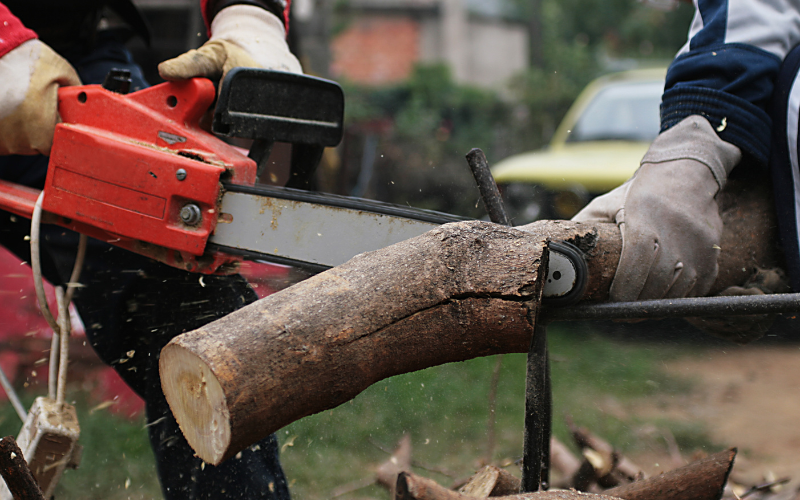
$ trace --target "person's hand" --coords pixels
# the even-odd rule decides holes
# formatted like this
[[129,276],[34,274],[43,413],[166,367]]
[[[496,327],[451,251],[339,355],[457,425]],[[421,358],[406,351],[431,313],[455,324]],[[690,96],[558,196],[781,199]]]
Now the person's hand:
[[199,76],[223,79],[229,70],[238,67],[246,67],[261,68],[294,73],[302,73],[302,69],[298,60],[289,50],[285,37],[285,29],[282,21],[272,13],[257,6],[245,5],[234,5],[222,9],[214,18],[211,24],[211,37],[203,46],[196,50],[191,50],[175,58],[162,62],[158,67],[160,76],[167,80],[181,80]]
[[611,301],[626,301],[706,295],[717,278],[722,224],[715,196],[724,185],[730,172],[739,162],[741,153],[738,147],[721,140],[705,118],[694,114],[658,136],[643,158],[641,166],[629,181],[612,191],[595,199],[572,219],[581,222],[615,222],[621,230],[623,245],[620,260],[610,291]]
[[52,144],[55,126],[60,120],[58,113],[58,90],[59,86],[80,85],[80,80],[75,70],[68,62],[39,40],[33,39],[23,43],[0,58],[0,155],[18,154],[22,155],[49,154]]

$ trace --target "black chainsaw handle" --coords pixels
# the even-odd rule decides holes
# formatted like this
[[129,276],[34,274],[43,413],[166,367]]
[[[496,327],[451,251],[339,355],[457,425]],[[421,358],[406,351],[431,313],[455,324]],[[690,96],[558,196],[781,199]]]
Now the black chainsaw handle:
[[338,145],[343,135],[344,95],[340,86],[335,82],[305,75],[252,68],[235,68],[229,72],[221,83],[211,131],[219,135],[255,140],[248,156],[257,163],[259,178],[265,169],[274,142],[285,142],[293,145],[290,176],[287,187],[303,189],[308,187],[325,148]]

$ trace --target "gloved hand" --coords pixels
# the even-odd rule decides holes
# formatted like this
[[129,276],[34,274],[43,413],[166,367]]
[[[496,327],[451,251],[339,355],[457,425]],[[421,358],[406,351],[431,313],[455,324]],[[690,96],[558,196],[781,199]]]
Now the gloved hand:
[[718,272],[717,260],[722,229],[722,223],[715,196],[726,182],[728,175],[742,157],[739,148],[720,139],[708,121],[700,115],[692,115],[658,136],[651,145],[635,175],[623,185],[593,201],[572,219],[581,222],[615,222],[621,230],[623,245],[619,264],[610,291],[611,301],[628,301],[705,295],[714,283]]
[[68,62],[39,40],[33,39],[23,43],[0,58],[0,155],[21,154],[21,155],[50,154],[55,126],[60,120],[58,113],[58,90],[59,86],[80,85],[80,80],[76,72]]
[[285,37],[285,29],[282,21],[269,11],[256,6],[237,4],[223,9],[215,16],[211,24],[211,37],[203,46],[196,50],[191,50],[175,58],[163,62],[158,66],[159,74],[167,80],[180,80],[200,76],[224,78],[228,71],[236,67],[247,67],[262,68],[295,73],[302,73],[302,69],[298,60],[289,50]]

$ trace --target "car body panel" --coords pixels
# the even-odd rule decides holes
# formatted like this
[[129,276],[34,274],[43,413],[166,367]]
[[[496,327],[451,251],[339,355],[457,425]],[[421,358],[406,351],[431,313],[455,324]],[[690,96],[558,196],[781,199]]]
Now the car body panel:
[[576,184],[582,185],[587,191],[595,193],[608,191],[625,182],[636,170],[642,157],[647,150],[649,143],[617,141],[593,141],[582,143],[575,143],[568,146],[552,147],[536,152],[524,153],[507,158],[493,169],[493,175],[498,183],[523,182],[540,184],[552,189],[567,189]]
[[[532,216],[568,218],[593,197],[619,186],[632,176],[652,141],[659,132],[660,124],[658,107],[663,90],[666,67],[613,73],[599,78],[590,83],[577,98],[555,132],[549,146],[541,150],[514,155],[497,162],[491,170],[504,195],[508,207],[519,223],[530,222]],[[531,198],[530,202],[524,201],[527,196]]]

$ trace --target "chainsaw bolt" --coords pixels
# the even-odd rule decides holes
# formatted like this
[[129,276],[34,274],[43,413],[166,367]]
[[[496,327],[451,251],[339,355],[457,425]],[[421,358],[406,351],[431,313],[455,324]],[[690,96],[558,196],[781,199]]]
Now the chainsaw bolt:
[[181,208],[180,213],[180,217],[182,221],[186,224],[191,226],[196,225],[202,220],[202,214],[200,208],[195,204],[187,204]]
[[182,181],[186,179],[187,175],[187,173],[185,169],[181,168],[176,171],[176,176],[179,181]]

